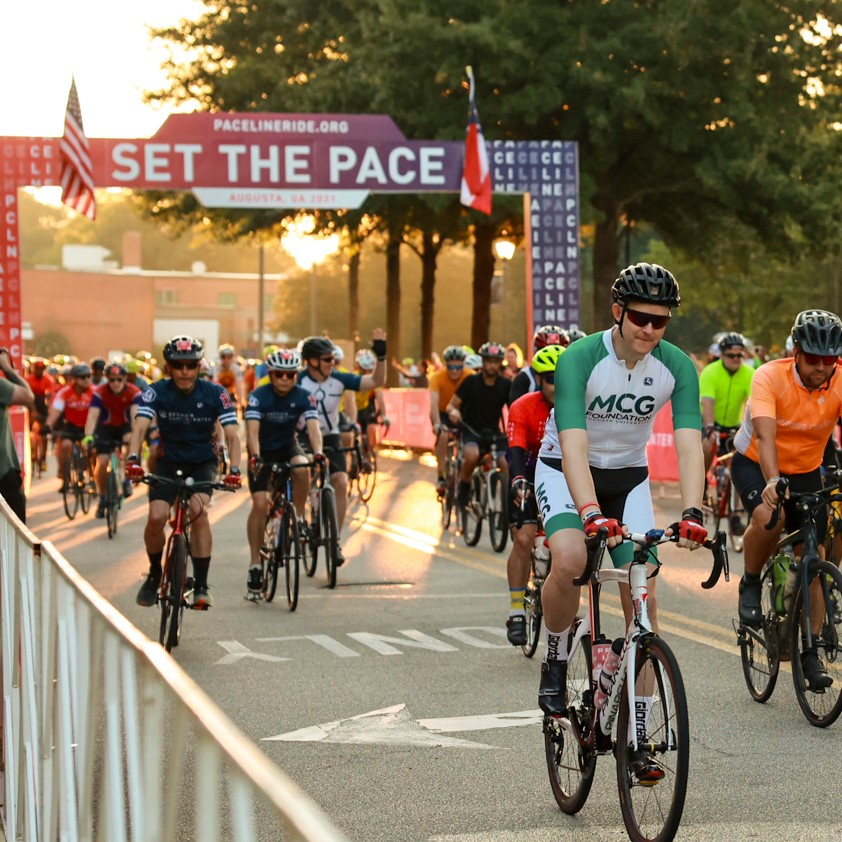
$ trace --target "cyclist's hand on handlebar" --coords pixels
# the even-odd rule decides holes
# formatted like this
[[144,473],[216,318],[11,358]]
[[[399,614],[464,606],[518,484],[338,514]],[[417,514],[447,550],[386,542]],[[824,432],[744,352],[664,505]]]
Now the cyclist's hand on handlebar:
[[691,507],[684,510],[680,521],[670,525],[664,533],[669,536],[677,536],[677,542],[679,546],[693,550],[698,548],[707,540],[708,534],[703,525],[703,512],[697,508]]
[[86,435],[80,440],[80,445],[89,452],[92,450],[94,439],[92,435]]
[[601,511],[597,510],[592,512],[583,520],[583,524],[586,536],[591,537],[597,534],[603,526],[608,530],[607,548],[612,548],[619,545],[628,534],[628,527],[617,519],[613,518],[607,518]]
[[525,502],[530,497],[532,492],[531,485],[525,477],[520,476],[513,478],[511,483],[517,502]]
[[[778,488],[780,481],[780,477],[772,477],[766,484],[761,493],[762,500],[770,509],[774,510],[777,506],[779,499],[779,493]],[[784,490],[783,498],[786,499],[789,497],[789,489],[787,485]]]
[[135,454],[131,454],[127,457],[126,464],[126,475],[133,483],[137,483],[143,480],[145,473],[144,469],[140,463],[139,456]]
[[329,463],[324,453],[320,452],[313,454],[313,461],[317,464],[322,465],[326,469]]
[[252,476],[256,476],[260,471],[263,465],[263,460],[258,456],[251,456],[248,463],[248,468]]
[[240,488],[242,484],[242,476],[239,468],[235,466],[232,466],[229,471],[228,475],[223,480],[224,485],[230,488]]

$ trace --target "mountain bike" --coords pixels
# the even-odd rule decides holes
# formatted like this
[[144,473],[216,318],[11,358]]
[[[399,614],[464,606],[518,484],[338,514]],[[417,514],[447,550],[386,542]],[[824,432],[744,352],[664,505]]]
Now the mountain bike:
[[190,477],[183,477],[183,473],[178,470],[175,479],[147,473],[141,481],[150,486],[164,484],[175,488],[177,493],[170,522],[171,530],[168,536],[162,561],[162,573],[157,601],[161,611],[159,630],[159,641],[169,652],[179,644],[182,630],[184,608],[188,607],[188,600],[192,592],[193,580],[188,574],[188,560],[192,558],[190,543],[190,499],[197,492],[213,489],[232,492],[236,490],[218,482],[196,482]]
[[[842,710],[842,572],[832,563],[821,558],[818,551],[817,520],[830,503],[832,513],[842,497],[839,480],[814,493],[788,493],[801,517],[801,529],[780,538],[773,557],[768,559],[761,574],[761,626],[755,629],[738,620],[733,621],[740,648],[744,677],[752,698],[762,703],[770,698],[777,682],[781,661],[791,659],[793,685],[800,708],[808,721],[816,727],[827,727],[836,721]],[[803,658],[815,656],[827,672],[830,685],[816,687],[807,680],[802,663]],[[784,478],[777,483],[778,504],[766,529],[772,529],[777,523],[788,487],[788,481]],[[793,555],[791,547],[802,544],[800,558]],[[782,581],[784,572],[789,572],[789,582]]]
[[275,597],[279,567],[284,567],[287,599],[290,611],[296,611],[299,588],[299,571],[302,553],[297,518],[292,499],[292,471],[295,466],[288,463],[258,463],[270,473],[270,486],[273,490],[259,554],[262,568],[262,594],[248,596],[255,601],[262,595],[266,602],[271,602]]
[[300,537],[302,548],[305,573],[311,577],[315,574],[319,550],[323,550],[329,588],[336,588],[337,560],[339,548],[339,532],[335,491],[331,484],[327,461],[315,461],[307,464],[313,472],[305,519],[306,528],[304,534]]
[[71,440],[72,447],[64,467],[62,493],[64,508],[67,518],[73,521],[80,507],[83,513],[88,514],[95,491],[88,457],[83,452],[75,433],[65,433],[57,432],[57,436]]
[[483,520],[487,518],[492,548],[499,553],[503,552],[507,542],[509,529],[507,475],[497,464],[499,456],[496,444],[497,433],[490,431],[477,432],[463,422],[459,422],[462,428],[477,437],[481,452],[487,448],[471,474],[468,504],[461,511],[462,533],[465,543],[469,546],[475,546],[480,539]]
[[730,428],[717,427],[718,440],[717,451],[708,474],[706,492],[703,506],[706,524],[712,534],[718,532],[723,522],[726,524],[731,545],[737,553],[742,551],[743,537],[746,527],[746,514],[738,493],[731,480],[730,467],[733,450],[728,451],[735,432]]
[[107,466],[106,484],[104,498],[107,533],[110,540],[117,534],[119,513],[123,498],[123,476],[122,463],[117,447],[109,455],[109,460]]
[[458,432],[455,428],[442,426],[439,435],[447,435],[445,463],[445,492],[439,498],[441,509],[441,525],[444,530],[449,528],[456,501],[457,486],[461,468],[461,451]]
[[[657,529],[628,537],[636,546],[632,563],[626,568],[601,570],[608,534],[604,529],[588,541],[588,559],[585,571],[573,584],[589,586],[589,616],[575,621],[569,640],[566,691],[567,708],[563,716],[544,716],[545,753],[552,791],[561,810],[572,815],[583,808],[592,785],[597,756],[614,753],[622,817],[630,839],[665,842],[674,838],[682,815],[687,785],[689,753],[689,724],[686,697],[678,663],[670,648],[652,629],[648,613],[648,562],[660,565],[652,548],[661,543],[678,540]],[[604,582],[628,583],[635,612],[626,633],[612,685],[601,708],[595,705],[599,670],[612,645],[601,631],[599,592]],[[725,532],[703,544],[713,552],[712,573],[702,588],[713,588],[722,573],[729,579]],[[644,717],[638,715],[636,696],[651,699],[651,711]],[[654,772],[644,779],[641,769]]]

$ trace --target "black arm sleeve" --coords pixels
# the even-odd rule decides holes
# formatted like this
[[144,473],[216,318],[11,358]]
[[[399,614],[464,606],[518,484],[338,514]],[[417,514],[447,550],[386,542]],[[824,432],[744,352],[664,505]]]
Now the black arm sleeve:
[[509,475],[511,479],[519,476],[523,477],[527,475],[526,464],[526,455],[527,451],[521,447],[514,447],[510,446],[508,450],[509,466]]

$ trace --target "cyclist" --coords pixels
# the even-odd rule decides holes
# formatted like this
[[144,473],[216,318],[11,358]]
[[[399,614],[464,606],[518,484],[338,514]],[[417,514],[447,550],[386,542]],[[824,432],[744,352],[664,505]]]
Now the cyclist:
[[[697,370],[688,356],[662,338],[673,308],[680,304],[679,286],[670,272],[657,264],[637,263],[624,269],[612,286],[614,327],[579,340],[559,358],[553,419],[547,423],[535,476],[536,495],[551,549],[552,567],[541,594],[548,645],[541,671],[539,706],[550,715],[562,715],[566,705],[565,694],[568,638],[579,604],[580,589],[571,582],[585,567],[586,549],[583,537],[606,527],[613,565],[621,567],[632,561],[633,545],[621,542],[628,534],[627,520],[641,533],[655,526],[645,451],[657,412],[671,400],[683,507],[681,522],[672,526],[679,534],[679,546],[695,549],[707,538],[700,507],[704,473],[700,433],[701,423]],[[651,784],[663,777],[663,770],[643,748],[634,764],[637,779]],[[645,741],[646,717],[652,706],[652,695],[636,696],[638,739]],[[619,589],[627,624],[633,611],[628,585]],[[648,599],[653,625],[657,628],[655,579],[651,579]]]
[[149,381],[143,376],[143,366],[141,362],[132,358],[128,358],[125,362],[125,366],[127,370],[127,382],[137,387],[142,391],[149,385]]
[[95,388],[105,383],[105,372],[106,362],[104,358],[100,357],[94,357],[90,363],[92,374],[91,385]]
[[227,390],[238,410],[243,405],[243,373],[235,358],[235,350],[233,346],[227,343],[219,346],[218,353],[218,364],[212,368],[213,380]]
[[483,453],[488,451],[487,444],[479,440],[478,436],[490,433],[494,436],[499,456],[498,464],[507,476],[508,466],[504,457],[509,442],[502,430],[503,409],[509,401],[511,382],[502,376],[501,370],[505,354],[504,346],[495,342],[486,342],[479,349],[478,354],[481,360],[481,370],[465,379],[459,386],[447,406],[449,420],[455,425],[463,422],[472,428],[473,432],[463,430],[461,435],[463,459],[457,492],[457,505],[464,510],[468,503],[471,476]]
[[507,562],[507,573],[510,595],[510,614],[506,623],[508,640],[514,647],[526,644],[526,630],[524,600],[530,573],[531,554],[537,532],[538,512],[534,494],[534,477],[537,458],[547,421],[554,402],[555,390],[555,371],[558,360],[565,349],[560,345],[548,345],[537,352],[532,360],[532,368],[538,378],[539,390],[525,395],[512,403],[507,420],[508,454],[511,479],[511,501],[510,505],[513,545]]
[[[366,437],[372,451],[377,447],[377,433],[376,426],[379,422],[385,427],[390,426],[387,418],[382,386],[368,391],[360,391],[355,393],[355,400],[357,412],[357,423],[360,429],[361,435]],[[376,357],[370,349],[360,349],[355,357],[358,372],[361,376],[372,375],[376,366]],[[372,465],[365,465],[369,470]]]
[[[176,470],[198,482],[213,482],[217,472],[217,460],[213,447],[215,424],[219,421],[224,430],[231,466],[224,482],[228,487],[240,488],[240,445],[235,408],[227,391],[217,384],[199,378],[199,364],[204,355],[203,344],[189,336],[179,335],[168,341],[162,350],[169,376],[150,385],[142,392],[141,402],[132,426],[126,475],[133,481],[140,482],[145,475],[138,453],[153,420],[157,418],[160,440],[156,474],[175,479]],[[147,607],[155,605],[162,572],[161,564],[165,542],[164,529],[169,517],[170,508],[176,498],[176,488],[163,484],[150,486],[148,515],[144,533],[144,542],[149,561],[149,572],[136,597],[136,604]],[[208,589],[208,570],[211,562],[212,540],[208,511],[212,489],[204,488],[192,495],[190,502],[191,535],[190,539],[194,584],[192,599],[192,608],[205,609],[213,605]]]
[[[296,428],[300,421],[304,421],[315,459],[323,459],[321,435],[316,407],[310,400],[310,395],[296,383],[301,364],[301,356],[297,351],[281,349],[269,355],[265,362],[270,378],[270,383],[259,387],[250,394],[245,417],[249,458],[249,487],[252,497],[252,505],[246,525],[251,558],[246,589],[251,593],[260,593],[262,585],[262,569],[260,561],[260,550],[273,490],[269,486],[271,475],[266,463],[289,463],[306,465],[307,459],[296,438]],[[292,487],[293,501],[299,521],[303,519],[305,505],[309,489],[309,470],[304,467],[292,470]]]
[[[127,382],[127,372],[124,365],[116,363],[107,366],[105,370],[105,382],[94,390],[85,425],[85,435],[81,443],[96,450],[96,463],[94,477],[99,497],[96,518],[104,518],[106,501],[105,496],[108,464],[111,451],[117,450],[122,457],[124,445],[128,444],[133,421],[140,403],[140,389]],[[127,497],[132,495],[131,481],[126,477],[123,484],[123,494]]]
[[452,428],[447,413],[447,406],[458,388],[465,379],[474,372],[465,366],[467,354],[463,346],[451,345],[445,348],[443,352],[444,367],[433,373],[429,380],[430,404],[430,414],[432,429],[435,436],[435,452],[437,463],[437,495],[441,498],[446,494],[446,482],[445,477],[447,445],[447,429]]
[[[569,343],[569,337],[566,331],[558,325],[548,325],[537,328],[533,336],[533,343],[532,347],[533,357],[540,350],[549,345],[559,345],[566,347]],[[512,382],[510,402],[513,402],[526,393],[537,391],[538,386],[534,371],[529,365],[521,370]]]
[[745,339],[741,334],[732,332],[722,336],[718,343],[720,358],[704,367],[699,378],[703,427],[702,432],[706,471],[710,468],[715,453],[719,450],[719,456],[727,453],[727,442],[720,439],[720,431],[733,436],[741,423],[746,402],[748,398],[755,369],[745,364]]
[[577,324],[571,324],[566,332],[569,340],[569,345],[587,336],[587,333],[580,329]]
[[[842,411],[842,379],[837,374],[838,357],[842,354],[842,322],[835,314],[821,310],[805,310],[797,315],[791,331],[795,356],[767,362],[757,370],[743,423],[735,438],[736,452],[732,460],[732,480],[751,519],[744,537],[744,575],[740,582],[738,610],[742,623],[757,628],[761,619],[760,575],[764,563],[774,549],[783,527],[789,532],[799,528],[798,513],[790,503],[785,502],[782,516],[773,530],[764,529],[777,503],[776,484],[781,476],[789,479],[789,489],[795,492],[811,492],[822,488],[821,465],[827,442]],[[815,652],[803,652],[804,675],[813,689],[820,690],[830,686],[831,681]],[[823,542],[827,515],[818,517],[819,543]]]
[[[366,391],[382,386],[386,375],[386,333],[378,328],[373,331],[372,348],[376,358],[376,365],[372,374],[361,375],[334,371],[334,345],[328,338],[316,336],[309,337],[301,343],[301,357],[306,367],[299,375],[298,385],[305,389],[317,410],[323,441],[324,452],[329,462],[330,477],[336,492],[338,526],[341,531],[346,512],[348,480],[344,454],[340,451],[339,410],[345,391]],[[343,552],[337,551],[337,567],[344,563]],[[308,450],[313,450],[311,442]]]
[[[69,371],[69,383],[63,387],[55,394],[48,413],[46,433],[60,429],[62,436],[57,443],[58,476],[61,481],[60,494],[66,491],[64,476],[65,466],[72,450],[72,442],[81,440],[85,434],[85,424],[94,392],[91,382],[91,368],[85,363],[76,363]],[[61,427],[57,426],[63,417]]]
[[[30,416],[30,426],[31,430],[37,423],[39,427],[39,434],[43,441],[42,453],[46,456],[46,445],[47,431],[46,424],[50,400],[57,389],[56,381],[47,371],[47,361],[36,357],[31,364],[31,372],[24,378],[34,395],[34,406]],[[45,457],[41,462],[40,467],[41,471],[46,471],[47,467]]]

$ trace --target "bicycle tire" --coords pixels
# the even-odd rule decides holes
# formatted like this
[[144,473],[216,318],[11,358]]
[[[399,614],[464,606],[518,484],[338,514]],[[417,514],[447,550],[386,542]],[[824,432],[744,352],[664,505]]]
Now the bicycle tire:
[[534,577],[528,582],[524,599],[524,605],[526,621],[526,643],[521,646],[522,653],[528,658],[533,657],[538,647],[542,621],[542,614],[540,581]]
[[285,571],[285,577],[288,606],[291,612],[296,610],[298,600],[299,584],[299,572],[301,548],[295,511],[291,503],[287,502],[284,512],[283,519],[281,545],[280,549]]
[[336,516],[335,490],[331,487],[327,486],[322,489],[321,495],[320,514],[327,575],[328,587],[332,589],[336,587],[337,571],[338,527]]
[[263,570],[263,595],[266,602],[271,602],[274,598],[277,586],[278,566],[280,558],[279,550],[280,514],[277,510],[272,510],[267,517],[264,529],[264,534],[260,553]]
[[488,519],[490,540],[493,550],[498,553],[502,553],[506,547],[508,536],[508,497],[505,486],[505,476],[501,470],[494,470],[489,478],[489,492]]
[[458,479],[458,473],[456,463],[456,459],[452,445],[448,444],[446,455],[445,480],[445,493],[441,500],[441,508],[442,512],[441,523],[443,529],[448,529],[450,525],[455,505],[456,493],[456,487]]
[[[568,661],[566,690],[567,698],[567,711],[564,717],[544,717],[545,753],[551,788],[556,801],[563,812],[572,815],[582,809],[589,795],[593,781],[597,756],[595,750],[583,746],[589,735],[594,717],[593,702],[593,689],[591,683],[591,646],[590,635],[584,635]],[[574,639],[578,621],[571,630],[570,641]]]
[[461,510],[462,530],[462,536],[467,546],[474,546],[479,542],[482,531],[481,492],[481,485],[484,479],[475,473],[471,480],[468,504]]
[[75,470],[76,467],[71,455],[65,464],[63,480],[64,490],[62,493],[64,509],[68,519],[73,520],[77,514],[79,506],[78,483]]
[[357,481],[357,485],[360,498],[363,503],[368,503],[373,496],[377,475],[377,460],[376,453],[368,444],[364,448],[364,455],[367,455],[370,467],[366,468],[365,464],[361,465]]
[[617,779],[622,813],[628,835],[633,842],[665,842],[673,839],[680,823],[685,801],[689,766],[689,724],[686,697],[682,677],[675,657],[667,644],[657,636],[649,635],[639,640],[635,666],[636,686],[643,684],[652,688],[653,705],[646,722],[646,744],[651,747],[650,755],[662,770],[664,776],[654,784],[644,785],[636,779],[632,765],[632,751],[628,737],[632,714],[628,704],[621,704],[617,723],[616,760]]
[[307,510],[309,515],[304,520],[305,532],[299,529],[299,536],[301,544],[301,551],[302,565],[306,576],[313,577],[315,573],[317,558],[312,536],[313,526],[313,514],[308,504]]
[[78,446],[74,446],[72,457],[76,463],[77,477],[77,485],[80,502],[80,506],[84,514],[89,512],[91,506],[92,494],[90,490],[90,482],[84,459]]
[[170,573],[167,599],[171,604],[170,620],[166,638],[165,649],[169,652],[178,645],[180,640],[184,609],[184,588],[186,577],[186,568],[187,556],[186,543],[183,535],[173,535],[169,563]]
[[107,529],[109,540],[117,534],[119,505],[120,500],[117,475],[112,468],[114,466],[109,466],[106,483],[106,517]]
[[739,628],[739,641],[743,673],[749,692],[754,700],[764,704],[771,696],[775,688],[779,673],[780,663],[780,651],[778,643],[778,630],[780,621],[774,609],[774,589],[773,566],[768,562],[761,577],[761,603],[762,625],[760,630],[747,629],[743,624]]
[[805,623],[802,587],[798,587],[793,599],[792,610],[791,642],[792,646],[792,674],[797,700],[808,722],[816,727],[827,727],[835,722],[842,711],[842,647],[839,640],[842,635],[842,572],[828,561],[818,561],[811,573],[811,583],[817,580],[821,586],[817,594],[815,588],[811,588],[810,595],[811,603],[818,599],[822,612],[821,629],[813,634],[813,644],[820,661],[827,671],[833,683],[828,687],[817,691],[808,687],[805,680],[801,659],[804,649],[802,627]]

